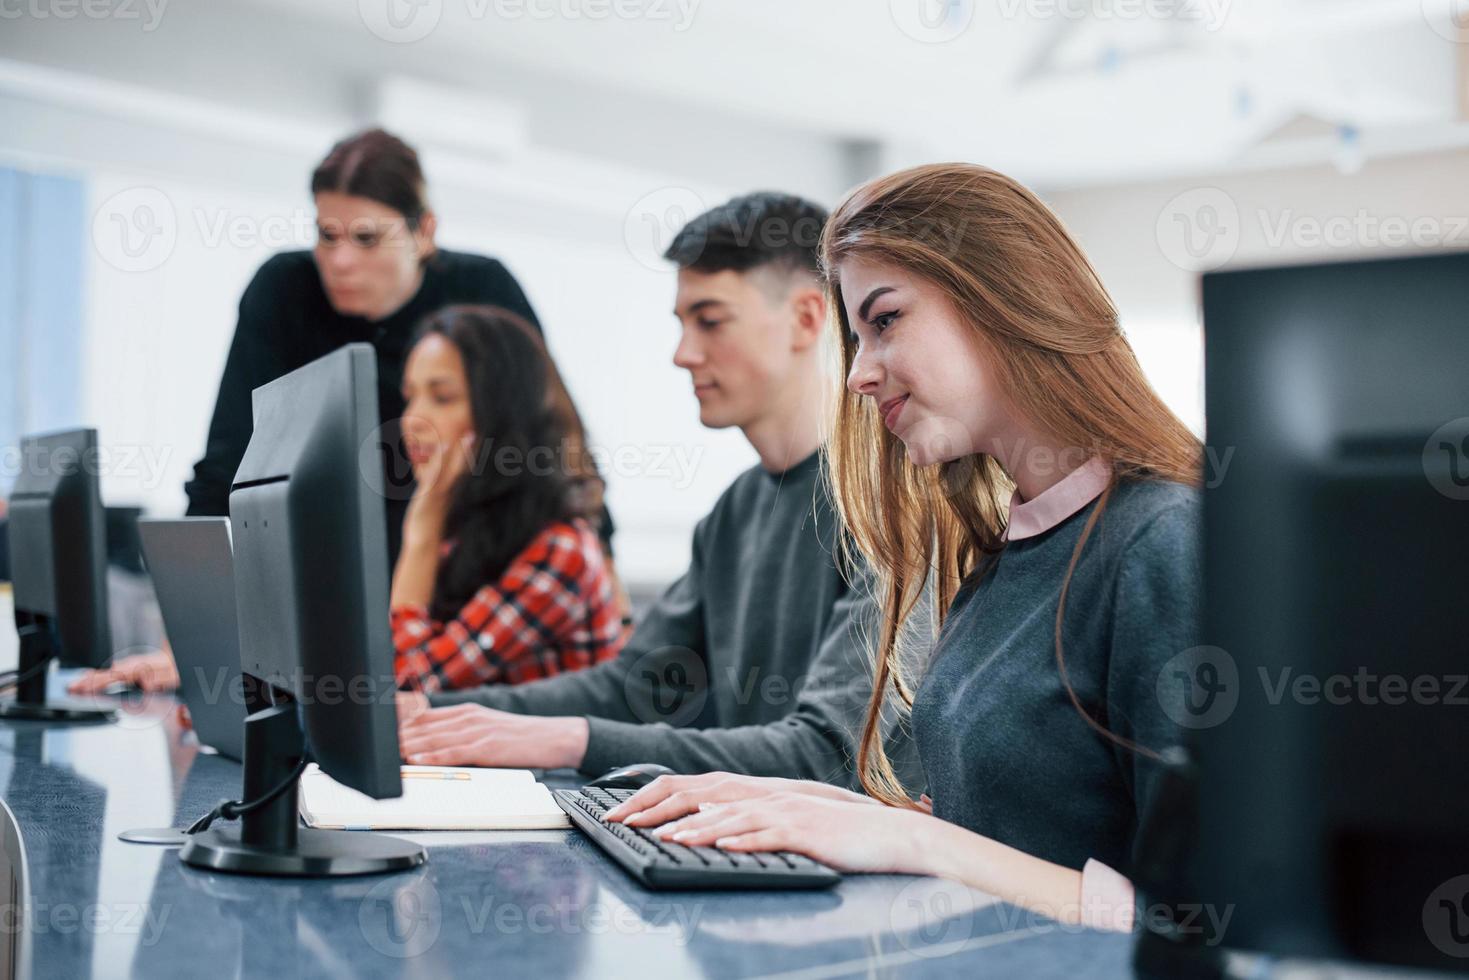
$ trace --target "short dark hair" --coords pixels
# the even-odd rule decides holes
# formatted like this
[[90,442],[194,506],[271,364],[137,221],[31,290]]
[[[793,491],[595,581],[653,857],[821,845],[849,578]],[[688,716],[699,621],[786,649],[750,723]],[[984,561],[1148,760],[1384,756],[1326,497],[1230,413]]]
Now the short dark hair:
[[336,192],[369,199],[394,209],[403,215],[409,228],[416,231],[428,208],[424,177],[416,151],[401,139],[378,127],[348,137],[335,144],[313,173],[310,188],[313,195],[323,192]]
[[795,195],[766,191],[740,196],[692,218],[677,234],[663,255],[680,268],[712,273],[729,270],[743,272],[770,266],[787,272],[806,271],[819,276],[818,246],[828,214],[821,206]]

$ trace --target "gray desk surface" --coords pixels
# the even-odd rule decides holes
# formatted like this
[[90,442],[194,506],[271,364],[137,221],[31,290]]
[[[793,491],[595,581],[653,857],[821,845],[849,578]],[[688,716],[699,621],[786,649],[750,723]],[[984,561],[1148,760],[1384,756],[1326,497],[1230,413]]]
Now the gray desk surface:
[[854,875],[828,893],[651,892],[643,889],[575,831],[408,835],[430,847],[426,866],[400,875],[332,880],[267,879],[200,872],[180,865],[174,849],[124,844],[115,835],[128,828],[185,823],[239,790],[239,765],[205,753],[173,722],[171,698],[130,705],[116,724],[67,727],[0,721],[0,793],[19,831],[28,877],[20,929],[14,905],[1,908],[5,937],[23,940],[33,977],[172,976],[319,977],[486,975],[554,978],[568,975],[835,978],[852,974],[991,977],[1129,977],[1130,938],[1062,928],[938,879]]

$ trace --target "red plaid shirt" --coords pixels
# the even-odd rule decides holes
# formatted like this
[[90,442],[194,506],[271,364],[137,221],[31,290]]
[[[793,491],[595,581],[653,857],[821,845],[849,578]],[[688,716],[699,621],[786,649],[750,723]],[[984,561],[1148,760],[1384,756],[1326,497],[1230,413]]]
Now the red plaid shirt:
[[465,688],[487,684],[517,684],[589,666],[616,657],[627,636],[599,537],[584,521],[548,524],[510,563],[497,581],[480,589],[450,622],[433,620],[424,606],[413,604],[392,609],[391,622],[396,652],[396,677],[399,687],[431,691]]

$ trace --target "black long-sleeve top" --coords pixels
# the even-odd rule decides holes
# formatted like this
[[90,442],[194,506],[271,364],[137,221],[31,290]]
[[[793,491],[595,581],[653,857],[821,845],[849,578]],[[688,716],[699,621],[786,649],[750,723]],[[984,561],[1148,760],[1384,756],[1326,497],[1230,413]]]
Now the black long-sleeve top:
[[[423,282],[415,295],[399,310],[380,322],[338,313],[329,302],[310,251],[285,252],[272,257],[260,268],[240,299],[238,323],[219,390],[203,457],[195,466],[194,478],[186,483],[189,516],[227,515],[230,486],[253,430],[252,390],[351,342],[370,342],[376,351],[381,421],[394,426],[406,407],[401,394],[403,370],[414,329],[426,315],[456,304],[491,304],[510,310],[540,329],[540,324],[519,284],[507,269],[494,258],[439,250],[425,267]],[[385,475],[390,561],[396,561],[409,492],[403,492],[403,475]],[[602,533],[610,535],[610,520]]]

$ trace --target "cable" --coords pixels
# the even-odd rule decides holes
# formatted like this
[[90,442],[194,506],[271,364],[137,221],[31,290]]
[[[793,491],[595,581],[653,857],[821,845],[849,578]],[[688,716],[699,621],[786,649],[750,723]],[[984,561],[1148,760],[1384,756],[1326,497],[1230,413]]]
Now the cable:
[[[5,690],[19,685],[39,673],[45,671],[56,657],[57,651],[53,648],[39,661],[23,672],[16,669],[9,670],[0,675],[0,690]],[[40,632],[42,628],[32,625],[23,627],[18,630],[18,635],[23,638],[28,634]]]
[[289,789],[301,776],[308,763],[308,753],[303,752],[302,757],[290,775],[266,794],[252,801],[223,801],[195,822],[186,830],[186,834],[193,835],[207,830],[216,819],[233,820],[262,808],[273,802]]

